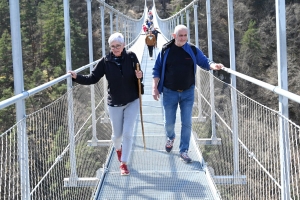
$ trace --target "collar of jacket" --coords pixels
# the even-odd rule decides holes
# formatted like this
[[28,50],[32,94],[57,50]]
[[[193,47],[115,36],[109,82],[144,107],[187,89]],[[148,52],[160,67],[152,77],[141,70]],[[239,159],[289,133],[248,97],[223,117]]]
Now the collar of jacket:
[[169,41],[163,45],[162,50],[163,51],[168,48],[169,48],[175,43],[175,39],[173,39]]
[[[108,55],[105,56],[105,61],[113,61],[113,56],[114,56],[111,50]],[[121,58],[123,61],[126,53],[126,50],[125,47],[121,53]]]

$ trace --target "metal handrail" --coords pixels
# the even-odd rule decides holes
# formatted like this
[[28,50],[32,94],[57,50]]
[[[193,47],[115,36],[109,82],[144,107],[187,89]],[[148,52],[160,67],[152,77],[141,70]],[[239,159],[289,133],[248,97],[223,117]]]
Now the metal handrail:
[[300,96],[291,92],[288,91],[280,88],[277,86],[272,85],[254,78],[251,77],[235,71],[228,68],[223,68],[222,70],[248,81],[260,86],[264,88],[274,92],[275,93],[283,96],[289,98],[289,99],[294,101],[300,103]]

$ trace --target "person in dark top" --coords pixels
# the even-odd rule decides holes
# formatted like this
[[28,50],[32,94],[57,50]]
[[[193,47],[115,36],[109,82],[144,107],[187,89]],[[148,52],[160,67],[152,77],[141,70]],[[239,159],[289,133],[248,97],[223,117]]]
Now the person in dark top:
[[153,32],[151,33],[155,35],[156,41],[155,48],[157,48],[158,34],[158,33],[161,34],[157,29],[159,28],[155,27],[152,31]]
[[188,156],[188,152],[191,133],[192,121],[192,112],[194,100],[195,78],[196,69],[197,65],[206,70],[219,70],[223,68],[223,64],[215,63],[207,58],[200,49],[191,44],[187,43],[188,35],[188,30],[186,26],[182,25],[177,25],[172,35],[174,39],[163,45],[161,52],[158,55],[152,74],[153,75],[152,94],[154,99],[158,100],[161,93],[163,93],[164,123],[167,139],[165,147],[166,151],[170,152],[173,147],[175,136],[175,132],[174,130],[176,118],[176,112],[179,104],[181,115],[181,131],[179,151],[181,160],[183,160],[186,164],[192,162],[192,159]]
[[107,95],[108,108],[112,129],[112,137],[113,145],[116,150],[117,156],[121,164],[120,165],[121,175],[129,175],[127,164],[133,140],[133,131],[134,125],[139,109],[138,79],[142,79],[143,75],[142,71],[135,70],[136,63],[140,63],[134,53],[125,50],[124,36],[120,33],[113,33],[108,40],[109,46],[111,50],[109,54],[100,59],[93,70],[90,75],[80,75],[73,71],[69,71],[74,82],[85,85],[95,84],[105,75],[108,82]]

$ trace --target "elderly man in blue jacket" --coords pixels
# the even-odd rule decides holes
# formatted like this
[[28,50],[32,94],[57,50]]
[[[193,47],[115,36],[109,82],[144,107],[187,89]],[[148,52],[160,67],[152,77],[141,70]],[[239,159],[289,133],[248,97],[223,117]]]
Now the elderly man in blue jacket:
[[181,113],[181,131],[179,151],[181,160],[188,164],[193,160],[188,156],[188,152],[191,133],[192,121],[192,112],[194,100],[195,77],[197,65],[206,70],[219,70],[223,68],[223,64],[214,62],[210,60],[204,55],[202,51],[193,45],[187,42],[188,38],[188,30],[186,26],[182,25],[176,26],[172,35],[174,39],[163,45],[162,49],[158,56],[153,69],[153,83],[152,94],[154,99],[158,100],[162,92],[163,94],[164,123],[167,139],[165,147],[166,151],[170,152],[173,147],[175,136],[175,132],[174,130],[176,118],[176,112],[179,104]]

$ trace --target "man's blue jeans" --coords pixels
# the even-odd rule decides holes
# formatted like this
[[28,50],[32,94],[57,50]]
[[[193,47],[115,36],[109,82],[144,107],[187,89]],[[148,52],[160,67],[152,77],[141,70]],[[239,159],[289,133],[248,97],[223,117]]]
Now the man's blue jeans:
[[164,124],[166,132],[166,136],[171,140],[175,138],[175,130],[174,132],[176,117],[176,113],[179,104],[180,109],[181,121],[181,131],[180,144],[179,149],[181,153],[189,149],[189,145],[191,133],[192,123],[192,112],[194,100],[194,90],[195,86],[193,84],[190,88],[182,92],[174,91],[164,87],[163,90],[163,97],[164,119]]

